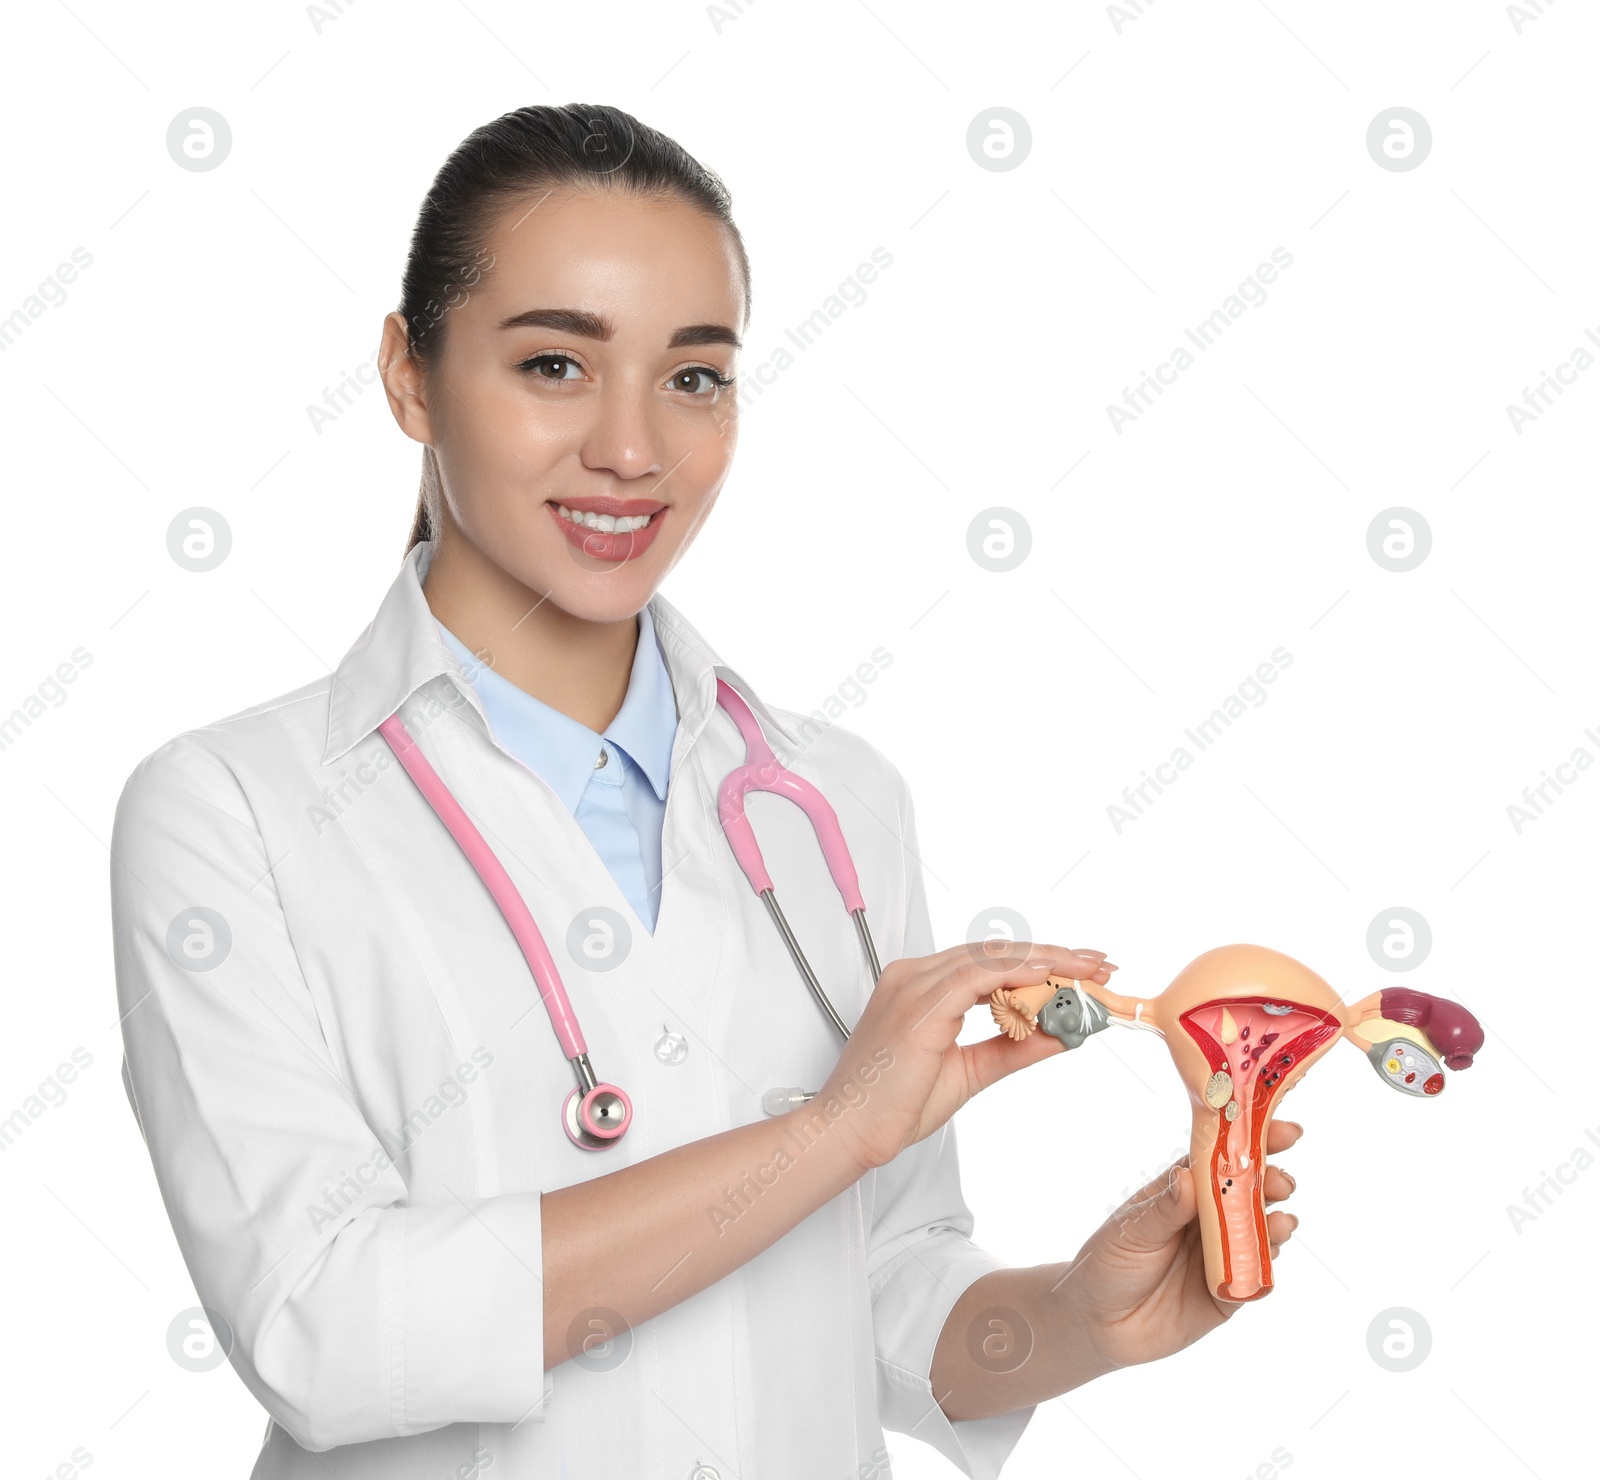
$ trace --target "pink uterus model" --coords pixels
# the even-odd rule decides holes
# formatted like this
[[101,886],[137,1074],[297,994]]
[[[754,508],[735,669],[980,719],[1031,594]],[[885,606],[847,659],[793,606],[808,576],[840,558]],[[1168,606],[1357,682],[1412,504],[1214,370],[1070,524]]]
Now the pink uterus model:
[[1164,991],[1150,1000],[1118,995],[1099,985],[1056,976],[1033,988],[997,990],[990,998],[993,1021],[1014,1040],[1043,1029],[1073,1049],[1112,1022],[1161,1034],[1189,1093],[1193,1111],[1190,1165],[1196,1188],[1208,1285],[1219,1300],[1238,1303],[1260,1299],[1274,1287],[1263,1194],[1265,1131],[1284,1096],[1341,1037],[1361,1047],[1383,1081],[1405,1094],[1429,1099],[1444,1090],[1444,1069],[1467,1069],[1485,1037],[1473,1015],[1456,1003],[1403,987],[1389,987],[1347,1007],[1331,985],[1297,960],[1263,946],[1238,944],[1211,949],[1187,965]]

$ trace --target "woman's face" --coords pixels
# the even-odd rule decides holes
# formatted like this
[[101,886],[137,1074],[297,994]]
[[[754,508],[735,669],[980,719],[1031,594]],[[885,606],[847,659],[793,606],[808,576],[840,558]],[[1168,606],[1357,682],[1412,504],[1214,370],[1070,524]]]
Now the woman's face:
[[737,445],[733,378],[745,303],[733,244],[721,224],[678,197],[650,200],[603,190],[538,192],[503,213],[484,244],[485,275],[449,298],[434,333],[444,344],[425,381],[403,355],[405,321],[394,313],[385,327],[385,378],[396,417],[407,434],[434,447],[443,485],[445,542],[460,538],[481,558],[573,615],[591,621],[617,621],[641,609],[687,548],[714,505]]

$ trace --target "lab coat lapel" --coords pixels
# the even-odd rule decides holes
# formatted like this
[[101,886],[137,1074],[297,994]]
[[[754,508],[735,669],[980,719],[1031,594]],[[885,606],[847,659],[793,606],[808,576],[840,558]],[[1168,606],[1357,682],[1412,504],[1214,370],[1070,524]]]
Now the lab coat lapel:
[[[566,984],[599,1074],[626,1087],[656,1084],[671,1102],[688,1088],[683,1076],[661,1075],[651,1051],[665,1024],[690,1038],[692,1052],[715,1056],[724,1068],[721,1103],[680,1104],[659,1119],[636,1105],[638,1131],[624,1142],[640,1158],[760,1112],[759,1095],[769,1087],[764,1053],[786,1066],[782,1082],[815,1084],[837,1056],[836,1034],[824,1022],[722,835],[715,798],[724,775],[745,759],[742,739],[715,701],[719,677],[745,696],[779,758],[815,781],[798,737],[664,596],[652,597],[651,615],[678,709],[662,838],[663,885],[654,935],[641,924],[579,825],[546,782],[495,743],[476,694],[440,638],[422,587],[435,545],[424,541],[410,552],[372,622],[336,669],[324,763],[380,742],[371,732],[392,711],[412,715],[427,695],[443,698],[449,713],[416,737],[526,897]],[[770,862],[781,867],[780,896],[834,1002],[851,1022],[860,1006],[850,985],[865,976],[807,819],[788,802],[757,794],[749,806]],[[580,952],[597,905],[615,912],[630,929],[629,958],[612,970],[597,970]],[[518,949],[505,931],[506,982],[521,979],[514,1007],[520,1041],[545,1015]],[[570,1073],[547,1030],[530,1051],[544,1084],[564,1084]],[[460,997],[475,993],[440,971],[436,988],[446,1018],[460,1017]],[[503,925],[487,897],[472,913],[476,929]],[[649,1123],[672,1128],[657,1145]]]
[[[827,793],[828,783],[805,757],[798,732],[770,710],[741,675],[725,663],[685,619],[658,595],[651,607],[682,711],[663,839],[663,868],[694,869],[693,886],[669,898],[665,882],[656,943],[677,975],[684,996],[702,1009],[701,1030],[707,1042],[718,1046],[724,1093],[720,1114],[735,1125],[759,1116],[764,1092],[776,1087],[818,1088],[838,1058],[840,1037],[810,994],[760,899],[731,853],[717,814],[717,792],[725,776],[747,759],[743,740],[731,718],[716,705],[716,679],[724,679],[747,700],[778,760]],[[849,1025],[859,1016],[872,987],[862,952],[807,815],[789,799],[752,791],[745,804],[784,911],[832,1002]],[[868,899],[868,917],[876,939],[885,940],[881,902]],[[669,920],[668,913],[681,903],[683,915]]]

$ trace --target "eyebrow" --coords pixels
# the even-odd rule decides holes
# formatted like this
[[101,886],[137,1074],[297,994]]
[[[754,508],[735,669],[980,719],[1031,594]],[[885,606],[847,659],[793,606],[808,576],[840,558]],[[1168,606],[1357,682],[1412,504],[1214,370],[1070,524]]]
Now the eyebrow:
[[[501,321],[499,328],[540,327],[602,341],[609,341],[615,334],[614,325],[605,316],[581,309],[553,308],[536,308],[526,310]],[[741,341],[731,328],[719,324],[704,323],[681,327],[673,332],[668,348],[715,344],[727,344],[737,349],[742,347]]]

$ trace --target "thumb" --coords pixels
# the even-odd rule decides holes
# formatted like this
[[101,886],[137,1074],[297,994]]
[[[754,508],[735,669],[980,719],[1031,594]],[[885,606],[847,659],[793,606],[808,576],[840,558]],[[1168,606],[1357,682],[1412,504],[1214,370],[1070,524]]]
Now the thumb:
[[1153,1252],[1166,1246],[1195,1216],[1197,1210],[1193,1179],[1189,1168],[1179,1163],[1170,1168],[1167,1176],[1150,1196],[1132,1204],[1118,1219],[1118,1243],[1136,1252]]
[[1002,1032],[973,1044],[958,1045],[973,1079],[981,1091],[1004,1077],[1043,1059],[1066,1051],[1066,1045],[1048,1033],[1034,1032],[1018,1042]]

